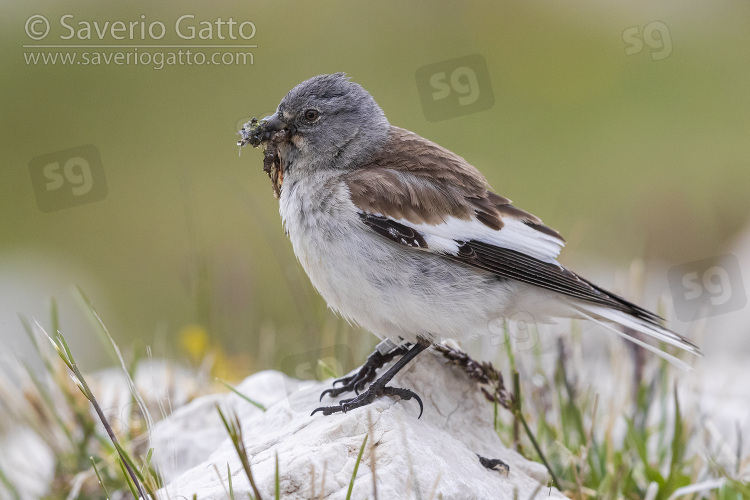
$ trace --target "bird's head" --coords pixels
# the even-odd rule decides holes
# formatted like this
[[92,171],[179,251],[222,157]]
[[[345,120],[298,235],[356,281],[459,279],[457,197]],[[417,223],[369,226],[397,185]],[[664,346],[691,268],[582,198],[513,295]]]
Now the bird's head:
[[318,75],[297,85],[283,98],[274,114],[262,120],[249,123],[240,133],[243,137],[239,144],[264,145],[273,139],[288,168],[323,169],[337,168],[344,169],[354,167],[362,162],[386,140],[388,134],[389,124],[384,114],[371,95],[359,85],[353,82],[342,72],[328,75]]

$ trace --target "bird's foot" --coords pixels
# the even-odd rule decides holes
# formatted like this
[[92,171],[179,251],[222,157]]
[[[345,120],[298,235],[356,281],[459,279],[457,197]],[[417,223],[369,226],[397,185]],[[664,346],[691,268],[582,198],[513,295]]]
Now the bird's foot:
[[[370,354],[367,360],[355,374],[335,380],[332,388],[324,390],[321,394],[319,401],[322,401],[323,397],[328,394],[332,397],[336,397],[345,392],[355,392],[358,396],[360,391],[364,389],[366,384],[372,381],[375,377],[376,371],[396,357],[407,353],[412,344],[404,344],[384,354],[377,350]],[[339,387],[336,387],[337,384],[343,384]]]
[[371,404],[375,399],[381,396],[397,396],[404,400],[414,399],[419,403],[420,409],[419,419],[423,411],[423,404],[421,398],[414,392],[408,389],[385,386],[385,382],[379,380],[374,383],[364,392],[353,398],[341,400],[338,405],[320,407],[314,410],[311,415],[313,415],[317,412],[321,412],[325,415],[330,415],[334,413],[341,412],[345,413],[350,410]]
[[[430,343],[424,339],[421,339],[410,347],[403,346],[403,355],[364,392],[353,398],[340,401],[338,405],[316,408],[311,415],[319,411],[325,415],[329,415],[339,412],[344,412],[370,404],[379,396],[397,396],[404,400],[416,399],[420,406],[420,418],[423,410],[423,404],[420,397],[414,392],[408,389],[390,387],[386,386],[396,374],[421,352],[429,347]],[[389,356],[395,351],[391,358],[398,354],[398,350],[394,349],[384,356]],[[371,357],[375,363],[379,358],[375,353]],[[347,383],[359,386],[357,382],[349,381]]]

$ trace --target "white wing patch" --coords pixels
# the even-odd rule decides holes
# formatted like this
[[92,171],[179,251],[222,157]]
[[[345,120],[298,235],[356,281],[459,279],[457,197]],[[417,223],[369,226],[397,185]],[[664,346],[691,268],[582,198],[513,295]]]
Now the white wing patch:
[[494,230],[476,219],[465,220],[447,216],[445,222],[437,225],[421,224],[415,224],[404,219],[400,219],[395,221],[417,231],[422,234],[430,250],[437,253],[457,254],[460,243],[473,240],[520,252],[544,262],[558,264],[556,259],[565,243],[560,239],[541,232],[516,219],[508,218],[503,219],[504,227],[499,230]]

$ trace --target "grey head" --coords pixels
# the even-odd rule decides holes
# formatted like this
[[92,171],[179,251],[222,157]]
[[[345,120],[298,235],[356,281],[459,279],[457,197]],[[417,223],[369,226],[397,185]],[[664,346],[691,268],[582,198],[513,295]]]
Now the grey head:
[[266,119],[266,127],[268,135],[280,130],[288,130],[288,140],[278,146],[290,170],[345,169],[355,167],[377,152],[388,137],[390,126],[383,112],[369,93],[359,85],[353,82],[342,72],[328,75],[318,75],[297,85],[283,98],[274,114]]

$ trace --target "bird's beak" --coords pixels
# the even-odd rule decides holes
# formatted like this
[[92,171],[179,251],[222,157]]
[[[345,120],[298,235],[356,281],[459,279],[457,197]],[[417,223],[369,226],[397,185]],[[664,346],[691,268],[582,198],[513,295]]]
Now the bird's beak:
[[238,143],[239,147],[249,144],[253,147],[257,147],[269,141],[277,132],[286,132],[287,138],[294,133],[293,129],[284,120],[278,116],[278,112],[259,120],[255,119],[245,124],[239,134],[243,137]]
[[288,124],[278,116],[278,113],[274,113],[274,114],[270,116],[265,118],[266,124],[265,128],[269,136],[276,132],[289,129]]

